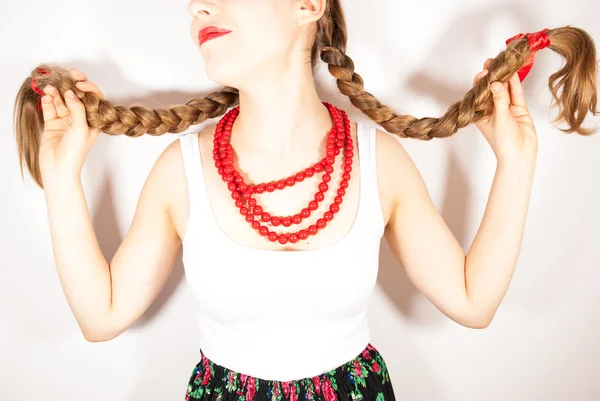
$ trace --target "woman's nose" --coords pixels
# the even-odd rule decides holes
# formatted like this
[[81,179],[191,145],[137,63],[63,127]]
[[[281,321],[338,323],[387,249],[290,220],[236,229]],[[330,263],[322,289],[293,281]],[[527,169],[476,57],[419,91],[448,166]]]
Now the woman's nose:
[[188,10],[193,17],[196,18],[205,16],[214,15],[217,9],[215,1],[205,0],[191,0],[188,5]]

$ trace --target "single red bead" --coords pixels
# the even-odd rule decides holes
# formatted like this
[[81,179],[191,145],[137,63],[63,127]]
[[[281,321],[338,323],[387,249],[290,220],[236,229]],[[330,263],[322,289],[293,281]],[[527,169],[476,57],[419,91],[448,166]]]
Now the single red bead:
[[220,168],[218,167],[222,167],[222,162],[219,160],[215,161],[215,167]]
[[238,188],[238,191],[242,192],[242,193],[246,191],[247,191],[248,186],[246,184],[242,183],[240,185],[239,183],[237,190]]
[[274,226],[279,226],[281,223],[281,219],[279,217],[275,216],[274,216],[272,217],[271,218],[271,224]]
[[306,218],[310,217],[311,213],[311,210],[307,208],[303,208],[301,212],[301,216],[304,218]]
[[340,208],[338,204],[336,203],[334,203],[330,205],[330,211],[335,214],[335,213],[339,212]]
[[231,182],[229,183],[228,184],[228,188],[230,191],[234,191],[237,190],[237,185],[235,183]]
[[269,232],[268,228],[264,226],[260,226],[259,229],[259,234],[262,236],[267,236]]
[[312,168],[307,168],[304,172],[305,176],[310,178],[311,177],[315,174],[315,170]]
[[283,245],[287,243],[288,242],[288,238],[286,234],[280,234],[278,238],[279,243]]
[[317,227],[320,229],[322,229],[326,227],[327,223],[328,222],[324,219],[318,219],[317,222]]
[[253,210],[253,214],[256,215],[262,215],[263,213],[263,208],[260,206],[254,206]]
[[296,234],[291,234],[290,233],[289,238],[290,243],[297,243],[299,240],[299,236]]
[[218,174],[222,176],[224,173],[224,167],[219,167],[218,170]]
[[285,227],[289,227],[292,223],[292,219],[290,217],[286,217],[282,219],[281,220],[281,224]]
[[342,178],[347,181],[349,181],[351,177],[349,173],[345,172],[346,173],[342,174]]
[[235,204],[236,207],[240,208],[244,205],[244,201],[240,198],[241,199],[236,199]]
[[323,165],[320,163],[318,163],[313,166],[313,168],[314,172],[318,173],[322,171],[323,171]]
[[341,133],[339,133],[338,132],[337,139],[341,140],[345,139],[345,134]]
[[337,194],[340,196],[344,196],[346,192],[344,188],[340,188],[337,190]]
[[243,193],[242,198],[245,200],[247,200],[251,198],[252,194],[250,191],[247,191]]
[[240,184],[243,183],[243,178],[240,176],[236,176],[234,181],[236,184]]
[[314,198],[316,202],[320,202],[324,200],[324,196],[323,192],[317,192],[314,197]]
[[310,201],[308,205],[308,206],[310,210],[314,210],[318,209],[318,203],[315,201]]
[[335,158],[332,156],[327,156],[326,161],[326,163],[330,166],[335,163]]
[[322,176],[323,183],[324,182],[326,183],[331,181],[331,176],[327,173]]
[[335,149],[329,149],[331,150],[327,150],[327,154],[328,158],[331,157],[333,158],[335,155]]
[[308,234],[307,230],[300,230],[298,233],[298,237],[302,240],[306,240],[308,238]]
[[261,220],[264,222],[269,222],[271,221],[271,217],[269,213],[263,213],[261,217]]
[[342,189],[346,189],[348,186],[348,181],[344,180],[340,181],[340,186]]
[[270,182],[266,184],[266,190],[269,192],[273,192],[275,189],[275,184],[272,182]]
[[233,191],[231,195],[232,198],[237,200],[241,198],[241,193],[237,191]]
[[345,165],[344,167],[344,171],[349,173],[350,172],[352,171],[352,166],[350,165]]
[[315,235],[318,231],[318,227],[315,225],[310,225],[308,228],[308,233],[311,235]]
[[355,154],[351,151],[346,151],[345,157],[346,156],[348,158],[352,158],[354,155]]
[[254,221],[254,216],[252,214],[248,214],[245,216],[245,220],[249,223],[255,222]]
[[252,222],[252,227],[257,230],[261,227],[260,222],[259,222],[255,220],[253,221]]
[[325,172],[328,174],[332,174],[334,170],[335,169],[331,166],[329,165],[325,167]]
[[234,170],[235,169],[231,166],[227,166],[224,168],[224,172],[227,174],[232,174]]
[[327,191],[329,187],[328,187],[327,183],[323,182],[321,184],[320,182],[318,189],[319,187],[319,191],[324,192],[326,192]]
[[241,208],[240,209],[240,214],[245,215],[247,215],[249,211],[247,207],[243,207]]
[[348,151],[352,152],[354,149],[354,148],[352,144],[348,144],[345,146],[345,150]]
[[305,174],[302,172],[300,172],[295,175],[295,180],[298,182],[302,182],[305,178]]
[[332,221],[334,217],[333,213],[330,211],[324,213],[324,219],[328,221]]
[[334,198],[334,202],[338,204],[338,205],[342,203],[342,199],[343,200],[341,196],[337,196]]
[[273,242],[277,241],[278,237],[277,233],[271,231],[271,232],[268,233],[268,239],[272,242]]
[[344,146],[344,142],[342,140],[338,140],[336,143],[336,147],[339,148],[343,148]]
[[280,190],[283,190],[281,189],[285,188],[286,184],[285,180],[280,180],[276,182],[276,188]]
[[294,224],[300,224],[302,221],[302,216],[299,214],[297,214],[293,216],[292,220]]
[[257,184],[255,188],[255,192],[258,194],[260,194],[264,193],[266,189],[264,184]]
[[249,198],[251,199],[248,199],[248,206],[252,207],[256,206],[257,201],[253,198]]
[[285,182],[287,186],[293,186],[296,182],[295,178],[294,177],[291,177],[287,178]]

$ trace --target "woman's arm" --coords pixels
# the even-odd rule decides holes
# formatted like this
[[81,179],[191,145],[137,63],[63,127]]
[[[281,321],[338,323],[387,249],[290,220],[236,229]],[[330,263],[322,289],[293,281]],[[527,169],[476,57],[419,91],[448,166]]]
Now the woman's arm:
[[509,286],[520,252],[535,166],[528,163],[498,164],[484,215],[474,241],[466,255],[458,242],[434,206],[421,175],[403,146],[389,134],[379,131],[378,136],[379,182],[389,194],[393,204],[389,222],[386,228],[386,238],[393,252],[417,288],[441,311],[459,324],[473,328],[485,328],[490,324]]
[[158,294],[172,271],[181,243],[169,214],[169,201],[168,194],[173,192],[167,186],[172,180],[174,166],[179,166],[181,156],[178,141],[174,141],[160,156],[148,176],[141,193],[131,226],[109,265],[101,251],[94,230],[79,176],[45,182],[45,193],[55,262],[60,281],[69,305],[85,338],[89,341],[107,341],[119,335],[141,316]]

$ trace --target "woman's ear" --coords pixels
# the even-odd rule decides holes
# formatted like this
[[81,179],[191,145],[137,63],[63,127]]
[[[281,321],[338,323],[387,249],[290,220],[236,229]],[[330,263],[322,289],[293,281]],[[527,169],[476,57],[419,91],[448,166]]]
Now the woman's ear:
[[323,15],[326,9],[327,3],[328,0],[296,0],[298,7],[298,20],[300,25],[307,23],[318,21]]

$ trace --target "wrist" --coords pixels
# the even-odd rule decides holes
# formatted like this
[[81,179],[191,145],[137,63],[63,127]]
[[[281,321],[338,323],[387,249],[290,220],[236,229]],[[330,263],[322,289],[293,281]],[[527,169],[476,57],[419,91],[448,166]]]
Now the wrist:
[[45,189],[58,188],[71,185],[81,184],[81,173],[76,171],[69,171],[67,172],[55,172],[47,174],[42,174],[42,183]]

